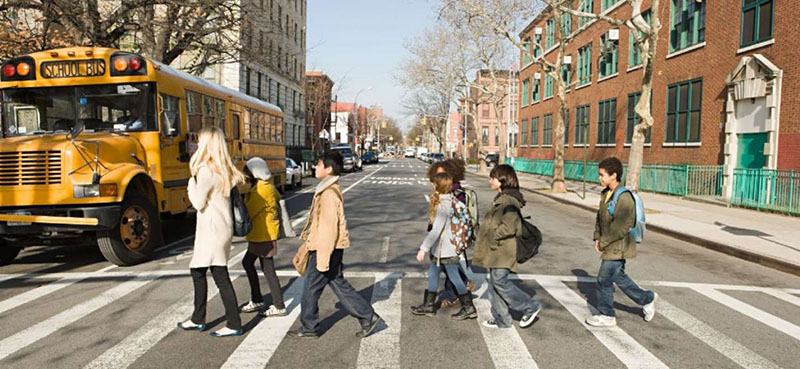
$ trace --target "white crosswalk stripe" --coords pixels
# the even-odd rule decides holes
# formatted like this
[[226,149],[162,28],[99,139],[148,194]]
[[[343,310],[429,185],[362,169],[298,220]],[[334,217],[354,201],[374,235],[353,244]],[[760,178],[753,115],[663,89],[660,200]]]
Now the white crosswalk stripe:
[[626,367],[631,368],[651,369],[668,367],[643,346],[618,327],[595,328],[585,323],[586,313],[586,307],[588,306],[592,314],[597,314],[596,310],[575,292],[558,279],[552,278],[541,278],[536,281],[552,296],[561,304],[588,330],[622,362]]
[[374,287],[371,301],[374,310],[382,318],[385,329],[361,340],[360,348],[356,368],[363,369],[391,369],[400,368],[400,349],[401,317],[401,273],[382,273],[376,275],[376,283]]
[[266,318],[248,333],[246,337],[223,365],[222,369],[259,369],[265,367],[300,313],[300,303],[304,280],[303,278],[296,278],[286,291],[285,299],[287,315],[283,317]]
[[1,341],[0,342],[0,360],[5,358],[66,326],[115,301],[131,293],[158,278],[157,276],[135,276],[130,280],[110,289],[96,297],[79,304],[37,324]]
[[478,317],[477,321],[496,369],[533,368],[538,368],[537,364],[534,360],[515,327],[507,328],[509,329],[491,328],[483,326],[482,322],[492,319],[491,311],[491,304],[486,295],[488,286],[488,282],[484,279],[481,283],[481,287],[475,293],[480,297],[474,300],[474,304],[478,312]]

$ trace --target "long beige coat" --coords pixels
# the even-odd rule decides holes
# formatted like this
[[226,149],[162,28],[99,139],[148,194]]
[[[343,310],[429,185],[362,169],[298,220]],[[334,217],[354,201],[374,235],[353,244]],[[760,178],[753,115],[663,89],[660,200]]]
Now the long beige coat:
[[188,185],[188,193],[191,204],[197,211],[197,220],[193,254],[190,264],[190,268],[195,268],[213,266],[226,266],[232,245],[232,222],[229,194],[223,194],[215,185],[223,179],[203,166],[199,170],[196,176],[191,178]]

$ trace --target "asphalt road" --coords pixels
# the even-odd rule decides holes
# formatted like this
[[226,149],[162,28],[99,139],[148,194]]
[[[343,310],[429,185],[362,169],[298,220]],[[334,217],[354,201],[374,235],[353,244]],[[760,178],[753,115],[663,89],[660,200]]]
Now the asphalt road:
[[[285,338],[285,331],[298,327],[300,280],[293,271],[290,260],[300,240],[281,240],[276,261],[290,314],[286,317],[263,320],[254,314],[242,314],[246,335],[215,340],[205,332],[183,332],[174,325],[191,314],[192,288],[188,273],[193,227],[191,220],[175,221],[164,227],[169,244],[159,251],[153,261],[128,268],[109,265],[93,247],[36,248],[23,251],[14,264],[0,268],[0,368],[262,368],[623,368],[737,368],[800,368],[800,278],[707,250],[651,231],[626,271],[645,287],[659,292],[658,313],[652,322],[643,322],[640,308],[618,291],[615,297],[618,328],[590,329],[582,324],[595,300],[593,279],[600,263],[591,241],[594,215],[526,192],[528,203],[523,211],[545,234],[540,256],[520,267],[519,283],[544,306],[532,328],[498,330],[482,328],[477,320],[454,322],[447,316],[456,310],[443,309],[433,318],[411,316],[407,306],[421,302],[427,266],[413,259],[425,234],[427,198],[432,189],[425,179],[426,164],[415,159],[400,159],[371,166],[341,178],[352,248],[344,252],[347,278],[386,320],[377,333],[366,339],[355,338],[358,322],[344,313],[333,294],[327,289],[321,298],[322,337],[313,341]],[[302,226],[317,181],[306,179],[304,188],[284,194],[298,229]],[[240,305],[246,303],[250,292],[239,262],[246,243],[236,239],[231,254],[231,273]],[[479,206],[484,210],[494,197],[485,177],[469,175],[465,183],[479,194]],[[222,304],[211,287],[207,321],[213,330],[225,325]],[[481,318],[489,318],[489,306],[484,294],[483,270],[474,267],[472,278],[478,282],[476,303]],[[269,304],[268,288],[262,277],[262,289]]]

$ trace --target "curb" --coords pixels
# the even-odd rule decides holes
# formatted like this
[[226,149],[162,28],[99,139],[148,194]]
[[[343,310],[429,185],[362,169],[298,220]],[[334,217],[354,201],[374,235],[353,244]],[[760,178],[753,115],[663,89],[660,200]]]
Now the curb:
[[[660,226],[656,225],[648,224],[647,228],[656,232],[712,250],[732,256],[767,267],[798,276],[800,276],[800,265],[793,264],[782,260],[727,245],[714,241],[691,235]],[[551,199],[560,203],[574,206],[581,209],[594,212],[598,211],[593,207],[576,203],[565,199],[532,189],[521,187],[522,190]]]

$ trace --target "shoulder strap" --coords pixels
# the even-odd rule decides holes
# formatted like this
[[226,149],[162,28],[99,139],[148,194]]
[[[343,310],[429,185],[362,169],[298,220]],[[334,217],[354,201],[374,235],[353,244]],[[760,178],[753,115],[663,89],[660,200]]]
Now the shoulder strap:
[[631,191],[624,186],[620,186],[615,189],[612,198],[610,203],[609,201],[608,207],[609,215],[613,216],[614,214],[615,207],[620,195],[625,192]]

